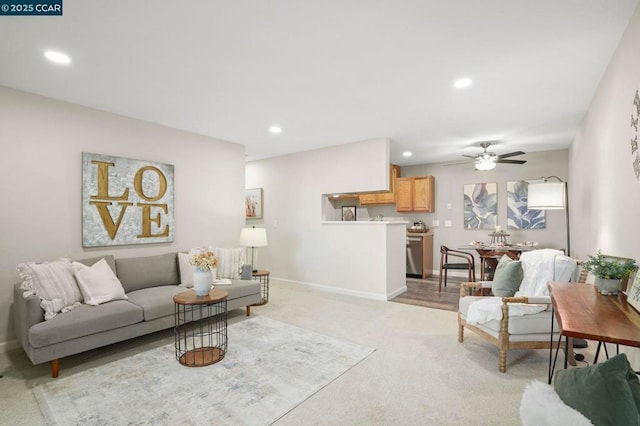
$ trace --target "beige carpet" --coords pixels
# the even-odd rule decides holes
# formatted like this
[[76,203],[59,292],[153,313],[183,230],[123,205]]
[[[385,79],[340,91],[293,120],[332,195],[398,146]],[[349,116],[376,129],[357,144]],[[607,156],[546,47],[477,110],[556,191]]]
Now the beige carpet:
[[[281,426],[292,425],[518,425],[520,400],[524,386],[532,380],[546,381],[548,354],[547,350],[530,350],[514,351],[508,355],[508,373],[499,373],[497,348],[470,334],[462,345],[457,342],[456,313],[397,303],[375,301],[318,291],[280,282],[272,277],[270,299],[267,305],[252,309],[255,315],[263,316],[333,337],[376,349],[374,353],[295,408],[274,424]],[[0,424],[17,424],[40,425],[44,423],[31,389],[35,382],[49,379],[49,365],[32,366],[20,349],[0,358],[0,407],[3,413]],[[61,360],[61,377],[171,343],[173,338],[172,332],[168,331]],[[242,311],[234,311],[229,323],[246,320]]]

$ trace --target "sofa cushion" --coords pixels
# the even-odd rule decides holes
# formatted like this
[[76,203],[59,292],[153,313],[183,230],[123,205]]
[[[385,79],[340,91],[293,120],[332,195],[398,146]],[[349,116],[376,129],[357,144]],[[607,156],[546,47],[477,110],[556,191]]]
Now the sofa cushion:
[[179,284],[179,277],[177,259],[176,253],[168,253],[166,254],[142,257],[116,259],[116,267],[117,275],[123,286],[126,293],[137,290],[150,287]]
[[41,301],[41,306],[45,312],[45,320],[49,320],[55,317],[59,312],[67,312],[81,305],[83,297],[74,277],[70,261],[67,259],[61,259],[51,262],[37,264],[33,262],[19,264],[17,267],[19,274],[23,281],[21,288],[24,292],[23,296],[37,295]]
[[186,291],[185,288],[175,285],[168,285],[166,286],[160,286],[136,290],[127,294],[130,302],[139,306],[143,311],[144,320],[147,321],[175,314],[174,307],[173,296],[179,293]]
[[216,288],[227,291],[229,294],[228,299],[230,300],[247,296],[252,295],[257,293],[261,293],[261,286],[260,282],[251,280],[231,280],[232,284],[230,285],[215,285]]
[[564,403],[577,410],[592,421],[596,425],[640,425],[640,416],[629,381],[633,380],[636,385],[638,380],[627,359],[626,355],[622,353],[611,358],[605,362],[587,367],[555,371],[554,382],[554,388]]
[[72,265],[77,282],[84,298],[84,303],[95,306],[113,300],[126,300],[127,298],[124,292],[122,285],[111,268],[108,265],[105,259],[101,259],[90,267],[79,262],[73,262]]
[[[550,330],[552,313],[549,307],[547,310],[534,314],[514,316],[509,316],[509,334],[516,334],[527,335],[540,333],[545,334],[548,340]],[[462,318],[466,320],[469,307],[472,303],[487,297],[479,296],[467,296],[459,299],[459,308]],[[500,330],[500,320],[493,320],[482,323],[483,328],[489,329],[497,334]],[[554,330],[558,330],[558,326],[554,319]]]
[[508,255],[503,255],[498,264],[495,271],[492,283],[492,292],[494,296],[503,297],[513,297],[519,288],[523,278],[523,273],[520,261],[512,260]]
[[113,255],[104,255],[106,256],[102,256],[91,258],[75,260],[76,261],[83,264],[87,266],[92,266],[99,261],[103,259],[105,260],[108,265],[114,273],[115,274],[117,274],[116,268],[115,259]]
[[97,306],[83,305],[63,315],[59,315],[51,320],[38,323],[29,329],[29,342],[33,347],[38,348],[65,341],[137,323],[143,321],[143,313],[140,307],[127,301],[117,300]]

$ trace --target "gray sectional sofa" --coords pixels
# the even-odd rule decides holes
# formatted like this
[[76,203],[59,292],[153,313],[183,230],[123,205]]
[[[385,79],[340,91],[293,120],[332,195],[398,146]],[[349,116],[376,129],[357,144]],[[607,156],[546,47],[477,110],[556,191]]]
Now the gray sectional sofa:
[[[173,295],[189,289],[179,286],[180,280],[178,257],[176,252],[167,254],[143,257],[115,259],[112,255],[78,261],[90,266],[104,257],[124,287],[128,300],[114,300],[97,306],[83,305],[46,321],[37,295],[24,298],[19,283],[14,286],[13,314],[15,334],[31,361],[35,364],[51,361],[52,377],[58,377],[59,359],[68,356],[161,330],[174,327],[174,310]],[[261,285],[256,281],[232,280],[232,284],[219,287],[229,293],[227,304],[228,311],[246,306],[246,314],[250,316],[250,305],[261,302]]]

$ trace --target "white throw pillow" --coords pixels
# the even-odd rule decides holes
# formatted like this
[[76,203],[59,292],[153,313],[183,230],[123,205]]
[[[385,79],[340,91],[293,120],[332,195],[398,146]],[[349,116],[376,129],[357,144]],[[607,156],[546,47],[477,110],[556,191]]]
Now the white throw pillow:
[[90,267],[78,262],[73,262],[72,267],[79,287],[84,297],[85,304],[96,306],[100,304],[114,300],[127,300],[123,286],[111,269],[104,258]]
[[180,276],[180,286],[189,288],[193,287],[193,282],[194,268],[189,264],[190,254],[178,252],[178,257]]
[[587,426],[592,425],[592,422],[579,412],[571,407],[567,406],[561,399],[552,386],[546,384],[538,381],[533,381],[525,387],[521,401],[520,412],[521,421],[523,426],[550,426],[555,425],[570,426]]
[[80,306],[83,299],[81,292],[75,280],[71,263],[68,259],[61,259],[56,261],[38,264],[33,262],[21,263],[16,267],[23,281],[20,288],[24,291],[23,297],[28,297],[32,295],[37,295],[41,300],[40,306],[45,310],[45,320],[49,320],[55,317],[59,312],[66,312]]
[[218,278],[226,278],[238,280],[241,279],[241,270],[244,263],[244,257],[245,250],[242,248],[217,248],[213,250],[218,259],[217,274]]
[[[180,274],[180,286],[188,288],[192,288],[194,285],[194,280],[193,276],[195,267],[190,264],[189,261],[191,257],[194,250],[203,250],[201,248],[197,249],[192,249],[187,253],[178,252],[178,258]],[[212,282],[215,283],[217,276],[217,268],[211,269],[212,275]]]

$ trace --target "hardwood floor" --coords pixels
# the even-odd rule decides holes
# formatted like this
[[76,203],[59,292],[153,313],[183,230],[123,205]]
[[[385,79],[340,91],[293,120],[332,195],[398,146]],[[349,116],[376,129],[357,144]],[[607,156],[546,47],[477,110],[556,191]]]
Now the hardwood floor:
[[407,277],[407,290],[408,291],[390,300],[394,302],[416,305],[457,312],[458,308],[459,300],[460,282],[466,281],[462,278],[452,277],[447,278],[447,287],[442,286],[442,291],[438,292],[438,276],[431,276],[426,279],[411,278]]

